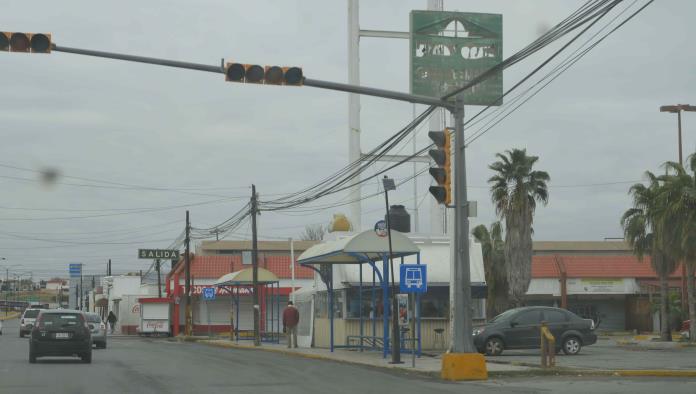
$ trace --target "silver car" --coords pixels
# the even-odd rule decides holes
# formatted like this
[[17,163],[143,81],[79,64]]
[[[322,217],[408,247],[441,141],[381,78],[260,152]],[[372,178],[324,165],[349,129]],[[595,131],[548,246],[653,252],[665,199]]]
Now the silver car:
[[35,323],[36,318],[41,310],[36,308],[27,308],[24,312],[20,320],[20,324],[19,335],[22,339],[26,335],[30,334],[32,328]]
[[90,328],[92,340],[93,344],[97,346],[97,348],[105,349],[107,345],[107,341],[106,326],[102,320],[100,315],[95,313],[85,313],[86,318],[89,329]]

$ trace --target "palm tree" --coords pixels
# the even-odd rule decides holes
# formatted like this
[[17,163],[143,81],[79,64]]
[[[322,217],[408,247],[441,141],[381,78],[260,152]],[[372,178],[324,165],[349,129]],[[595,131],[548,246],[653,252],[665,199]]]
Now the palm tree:
[[502,226],[498,220],[490,225],[490,230],[484,225],[479,225],[472,230],[472,234],[476,240],[481,244],[483,257],[485,276],[487,288],[486,316],[490,319],[507,309],[508,305],[508,292],[507,279],[505,273],[504,242],[502,238]]
[[664,229],[664,235],[665,243],[669,246],[665,248],[672,257],[686,264],[687,272],[687,284],[689,317],[691,321],[690,340],[696,341],[696,301],[694,275],[696,268],[696,152],[687,159],[691,173],[683,166],[677,163],[671,162],[665,163],[669,175],[661,177],[664,181],[664,192],[660,195],[665,208],[661,223]]
[[508,290],[511,303],[515,306],[522,305],[524,296],[531,280],[532,238],[532,224],[537,201],[546,205],[548,201],[548,194],[547,183],[550,179],[548,173],[543,171],[533,171],[533,166],[538,160],[538,156],[528,156],[525,149],[515,149],[496,154],[498,160],[488,167],[497,173],[488,180],[491,185],[491,198],[495,206],[497,215],[505,221],[505,244],[504,251]]
[[629,193],[633,198],[633,207],[626,211],[621,218],[621,224],[624,230],[624,236],[626,240],[633,249],[633,253],[642,261],[645,255],[650,255],[652,267],[659,277],[660,283],[660,302],[661,341],[671,341],[671,336],[669,322],[669,288],[668,283],[669,275],[676,269],[676,260],[665,253],[662,219],[664,212],[664,194],[665,190],[662,180],[649,171],[645,173],[650,185],[635,184],[629,189]]

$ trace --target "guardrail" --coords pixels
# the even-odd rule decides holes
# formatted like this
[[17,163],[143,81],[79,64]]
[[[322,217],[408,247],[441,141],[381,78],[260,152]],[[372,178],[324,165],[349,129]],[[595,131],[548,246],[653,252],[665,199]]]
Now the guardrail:
[[555,367],[555,355],[556,353],[555,338],[550,331],[547,326],[547,321],[542,321],[540,326],[541,346],[541,367],[544,368],[551,367]]

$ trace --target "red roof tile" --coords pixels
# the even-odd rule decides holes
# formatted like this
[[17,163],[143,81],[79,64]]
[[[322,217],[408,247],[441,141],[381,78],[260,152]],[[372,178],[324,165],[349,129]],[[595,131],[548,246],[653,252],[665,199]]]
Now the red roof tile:
[[[580,255],[575,256],[571,255],[561,255],[561,258],[566,268],[568,278],[575,278],[653,278],[658,277],[650,265],[650,258],[646,257],[641,261],[631,255],[606,255],[602,256]],[[535,255],[532,259],[532,278],[559,278],[559,273],[555,263],[555,259],[553,255]],[[676,270],[670,277],[680,277],[680,270]]]
[[[216,279],[228,273],[238,271],[252,266],[250,265],[242,265],[240,255],[195,255],[191,262],[191,275],[195,278]],[[259,266],[272,272],[281,279],[291,279],[290,256],[265,256],[260,253],[259,260]],[[313,278],[313,270],[296,264],[295,271],[295,279],[309,279]],[[178,272],[183,273],[184,269],[183,256],[182,263],[175,269],[175,273]]]

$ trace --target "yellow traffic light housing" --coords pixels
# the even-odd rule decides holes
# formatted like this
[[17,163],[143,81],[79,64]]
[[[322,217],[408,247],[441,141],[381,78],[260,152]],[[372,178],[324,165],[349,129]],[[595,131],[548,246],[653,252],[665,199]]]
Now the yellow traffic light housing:
[[5,51],[30,53],[50,53],[52,48],[51,35],[42,33],[5,32],[0,32],[0,51]]
[[437,184],[437,186],[432,186],[428,189],[440,204],[451,205],[452,197],[451,182],[452,184],[451,163],[451,129],[447,128],[443,131],[431,131],[427,134],[433,141],[436,148],[429,151],[429,154],[437,166],[429,169],[429,172]]

